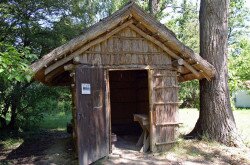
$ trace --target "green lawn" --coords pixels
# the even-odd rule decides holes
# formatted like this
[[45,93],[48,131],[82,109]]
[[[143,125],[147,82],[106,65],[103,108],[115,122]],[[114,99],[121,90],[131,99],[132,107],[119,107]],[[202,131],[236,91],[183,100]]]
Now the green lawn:
[[44,119],[41,123],[39,127],[42,129],[57,130],[66,130],[66,126],[68,122],[69,124],[72,118],[72,116],[70,112],[64,113],[66,112],[58,112],[60,113],[46,114],[44,115]]
[[[40,127],[41,129],[58,130],[65,130],[66,128],[67,123],[69,123],[72,118],[72,116],[70,112],[64,113],[66,112],[58,112],[60,113],[49,114],[44,116],[44,120],[41,122]],[[240,110],[233,111],[236,122],[239,131],[245,143],[249,146],[250,146],[250,109],[240,109]],[[198,110],[197,109],[193,109],[189,108],[191,109],[180,109],[179,113],[180,121],[184,123],[183,124],[180,128],[180,133],[182,134],[186,134],[190,132],[193,128],[198,118],[199,114]]]
[[[238,130],[242,137],[244,142],[248,145],[246,146],[250,146],[250,109],[241,109],[239,110],[235,110],[234,113],[233,111],[236,122],[236,124],[238,128]],[[196,109],[180,109],[179,113],[180,121],[184,123],[183,124],[180,128],[180,133],[182,134],[186,134],[190,132],[194,126],[198,118],[199,114],[198,110]]]

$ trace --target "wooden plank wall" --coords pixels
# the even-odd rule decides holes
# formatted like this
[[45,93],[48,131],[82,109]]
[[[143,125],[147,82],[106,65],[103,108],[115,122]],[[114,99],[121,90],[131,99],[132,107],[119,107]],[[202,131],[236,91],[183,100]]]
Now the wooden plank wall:
[[[108,121],[105,120],[106,118],[105,98],[105,94],[104,69],[102,68],[92,68],[76,67],[76,93],[77,121],[77,135],[78,145],[79,153],[78,151],[79,164],[89,164],[103,157],[108,155],[109,151],[109,138],[106,130],[107,128]],[[91,84],[91,94],[82,94],[81,83],[87,83]]]
[[152,73],[152,111],[153,119],[152,124],[153,136],[151,140],[153,141],[152,151],[165,151],[169,149],[174,143],[177,138],[178,134],[177,130],[179,122],[178,117],[178,91],[179,87],[177,85],[178,81],[177,80],[177,72],[173,71],[163,70],[153,70]]
[[123,30],[117,34],[116,34],[107,40],[103,42],[92,47],[85,52],[79,56],[79,62],[83,64],[92,65],[114,66],[123,65],[142,65],[161,66],[165,66],[171,63],[171,58],[160,48],[151,42],[147,40],[128,27]]

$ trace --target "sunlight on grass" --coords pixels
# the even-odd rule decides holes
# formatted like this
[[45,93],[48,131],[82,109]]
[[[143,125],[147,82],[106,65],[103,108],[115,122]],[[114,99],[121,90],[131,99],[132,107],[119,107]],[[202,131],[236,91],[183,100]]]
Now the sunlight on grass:
[[250,110],[248,109],[249,110],[245,109],[240,110],[234,111],[234,115],[236,122],[237,127],[239,132],[240,133],[243,140],[247,145],[249,148],[250,146]]
[[[248,147],[250,147],[250,120],[250,110],[248,109],[239,109],[241,110],[237,110],[233,111],[237,127],[238,127],[238,130],[241,135],[243,139],[243,140]],[[199,116],[199,112],[197,109],[191,108],[184,108],[186,109],[181,109],[179,110],[179,114],[180,122],[184,123],[182,124],[184,125],[180,126],[180,133],[182,134],[186,134],[190,132],[194,127],[197,120]]]
[[64,113],[66,112],[61,112],[57,113],[51,114],[46,114],[44,115],[44,119],[41,123],[40,128],[45,129],[55,130],[62,131],[66,130],[66,125],[71,121],[72,117],[71,113],[70,112]]
[[23,139],[19,138],[7,138],[9,139],[5,139],[5,140],[0,142],[0,144],[2,144],[5,149],[13,149],[18,147],[25,141]]
[[180,133],[184,135],[187,134],[193,129],[196,122],[199,116],[199,113],[197,109],[193,108],[183,108],[185,109],[181,109],[179,110],[179,114],[180,122],[184,123],[180,126]]

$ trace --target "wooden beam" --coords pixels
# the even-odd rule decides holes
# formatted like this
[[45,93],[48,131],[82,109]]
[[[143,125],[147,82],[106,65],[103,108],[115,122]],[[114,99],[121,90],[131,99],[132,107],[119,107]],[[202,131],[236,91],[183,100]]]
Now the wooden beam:
[[46,75],[45,78],[45,82],[49,83],[52,81],[50,80],[54,80],[52,79],[59,75],[63,73],[64,72],[64,68],[63,67],[59,67],[57,68],[52,72]]
[[73,64],[67,64],[69,65],[65,65],[64,68],[65,71],[71,71],[75,70],[76,66]]
[[148,91],[149,97],[150,98],[152,99],[149,99],[149,123],[150,123],[149,127],[151,128],[149,130],[150,134],[149,132],[150,142],[150,150],[153,152],[155,152],[157,149],[155,145],[156,141],[156,129],[154,123],[155,122],[154,119],[154,114],[155,116],[154,111],[155,113],[154,108],[153,101],[154,97],[153,90],[153,70],[148,70],[148,79],[149,87]]
[[[191,74],[181,75],[182,76],[178,77],[178,81],[181,82],[183,82],[195,79],[196,77],[193,73],[189,73]],[[206,78],[201,76],[198,78],[198,80],[204,78]]]
[[86,51],[83,53],[90,54],[99,54],[103,55],[104,53],[104,55],[109,54],[113,55],[120,54],[135,54],[139,55],[137,54],[142,55],[161,55],[164,53],[160,52],[150,52],[134,51],[116,51],[112,52],[102,51]]
[[189,64],[182,59],[168,48],[162,43],[161,42],[157,40],[153,37],[147,34],[137,27],[135,25],[132,24],[128,26],[142,36],[154,43],[165,51],[169,55],[175,59],[180,60],[186,68],[190,70],[196,77],[198,80],[200,76],[198,72]]
[[73,59],[76,56],[82,53],[91,47],[102,42],[102,41],[106,40],[112,36],[133,23],[133,20],[130,20],[119,26],[108,33],[90,42],[74,52],[68,56],[57,62],[51,65],[45,69],[45,75],[49,73],[58,67]]
[[175,67],[178,67],[184,65],[184,60],[180,58],[180,59],[172,61],[172,65]]
[[188,63],[187,63],[185,60],[183,65],[193,73],[198,80],[200,77],[200,75],[198,71]]
[[177,68],[177,72],[181,73],[182,74],[186,74],[190,72],[191,71],[186,68],[187,67],[182,66],[178,66]]

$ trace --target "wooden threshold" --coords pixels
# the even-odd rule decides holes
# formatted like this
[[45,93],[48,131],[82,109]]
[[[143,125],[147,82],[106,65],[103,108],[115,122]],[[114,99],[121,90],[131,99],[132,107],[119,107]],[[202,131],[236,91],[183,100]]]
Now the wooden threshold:
[[176,104],[181,104],[183,102],[155,102],[152,104],[157,105],[163,105]]
[[176,122],[172,122],[174,123],[168,122],[170,123],[157,123],[154,125],[159,126],[173,126],[182,124],[184,123]]
[[154,144],[158,146],[161,145],[165,145],[175,143],[178,141],[171,141],[167,142],[156,143]]

